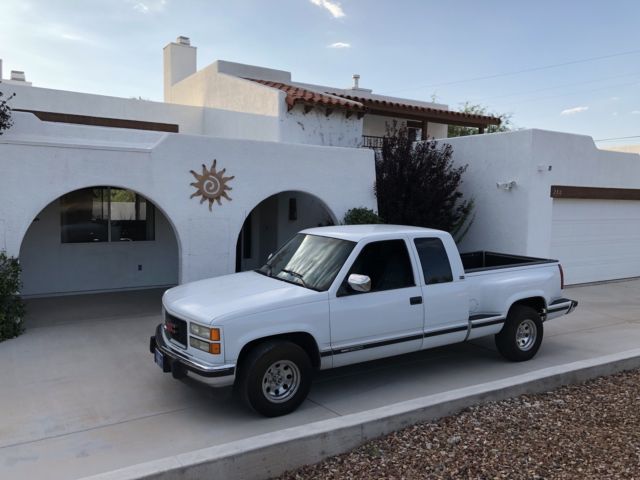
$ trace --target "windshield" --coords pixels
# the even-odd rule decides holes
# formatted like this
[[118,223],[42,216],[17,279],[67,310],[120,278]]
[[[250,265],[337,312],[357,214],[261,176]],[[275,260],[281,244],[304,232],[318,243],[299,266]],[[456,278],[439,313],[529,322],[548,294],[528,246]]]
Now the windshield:
[[304,234],[297,234],[290,240],[268,260],[266,264],[259,268],[256,272],[318,291],[324,291],[328,289],[354,247],[354,242],[327,237]]

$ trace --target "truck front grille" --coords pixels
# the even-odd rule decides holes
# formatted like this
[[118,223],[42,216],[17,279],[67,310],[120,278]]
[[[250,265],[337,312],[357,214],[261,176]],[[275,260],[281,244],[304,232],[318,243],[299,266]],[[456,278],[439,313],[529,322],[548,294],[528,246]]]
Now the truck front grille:
[[175,341],[181,345],[186,348],[187,344],[188,331],[187,330],[187,322],[172,315],[166,312],[165,313],[165,322],[164,327],[165,333],[169,339],[171,339]]

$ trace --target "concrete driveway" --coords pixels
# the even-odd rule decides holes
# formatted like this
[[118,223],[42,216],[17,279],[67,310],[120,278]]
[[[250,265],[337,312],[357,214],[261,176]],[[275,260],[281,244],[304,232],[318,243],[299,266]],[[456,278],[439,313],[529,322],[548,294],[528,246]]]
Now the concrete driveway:
[[215,390],[187,381],[183,383],[161,373],[148,352],[148,338],[160,318],[160,290],[30,300],[26,332],[23,336],[0,344],[0,478],[77,478],[234,440],[484,382],[517,375],[534,370],[637,348],[640,343],[640,280],[566,289],[566,296],[581,301],[576,313],[547,323],[543,345],[535,360],[517,364],[505,362],[495,351],[491,338],[322,373],[314,384],[309,398],[296,413],[276,419],[264,419],[236,404],[229,389]]

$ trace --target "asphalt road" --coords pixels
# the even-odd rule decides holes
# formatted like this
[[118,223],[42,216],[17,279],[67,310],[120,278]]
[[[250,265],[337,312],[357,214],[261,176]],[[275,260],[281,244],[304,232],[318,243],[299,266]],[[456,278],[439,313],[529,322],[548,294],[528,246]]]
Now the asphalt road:
[[179,382],[160,372],[148,351],[148,339],[159,319],[159,290],[30,300],[27,331],[23,336],[0,344],[0,474],[0,478],[77,478],[290,427],[497,379],[516,376],[525,372],[636,348],[640,343],[640,280],[622,282],[566,289],[565,295],[580,301],[578,311],[547,323],[542,347],[535,360],[517,364],[506,362],[496,352],[491,338],[321,373],[314,384],[308,400],[293,415],[267,420],[236,404],[229,389],[214,390],[192,382]]

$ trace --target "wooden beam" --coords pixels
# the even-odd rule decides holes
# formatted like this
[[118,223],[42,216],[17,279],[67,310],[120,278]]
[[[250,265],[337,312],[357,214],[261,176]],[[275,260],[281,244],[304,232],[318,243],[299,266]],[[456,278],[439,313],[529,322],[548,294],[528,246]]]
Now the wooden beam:
[[425,121],[441,124],[455,125],[471,127],[486,127],[489,125],[500,125],[499,120],[494,121],[486,119],[462,118],[454,112],[441,111],[441,113],[427,112],[421,113],[417,111],[413,112],[409,110],[377,105],[370,105],[368,109],[368,113],[384,116],[391,116],[410,120]]
[[327,108],[325,112],[325,116],[328,117],[333,113],[334,109],[332,108]]
[[135,120],[100,117],[43,111],[20,109],[12,109],[15,111],[31,113],[41,120],[49,122],[87,125],[107,127],[167,132],[178,133],[180,127],[176,124],[172,124]]
[[304,106],[304,114],[308,114],[314,108],[313,105],[307,105],[309,104],[305,105]]
[[424,141],[428,140],[428,123],[427,121],[423,121],[422,123],[421,132],[421,139]]
[[550,195],[552,198],[577,199],[612,200],[627,200],[640,201],[640,189],[622,188],[594,187],[556,185],[552,185],[550,189]]

